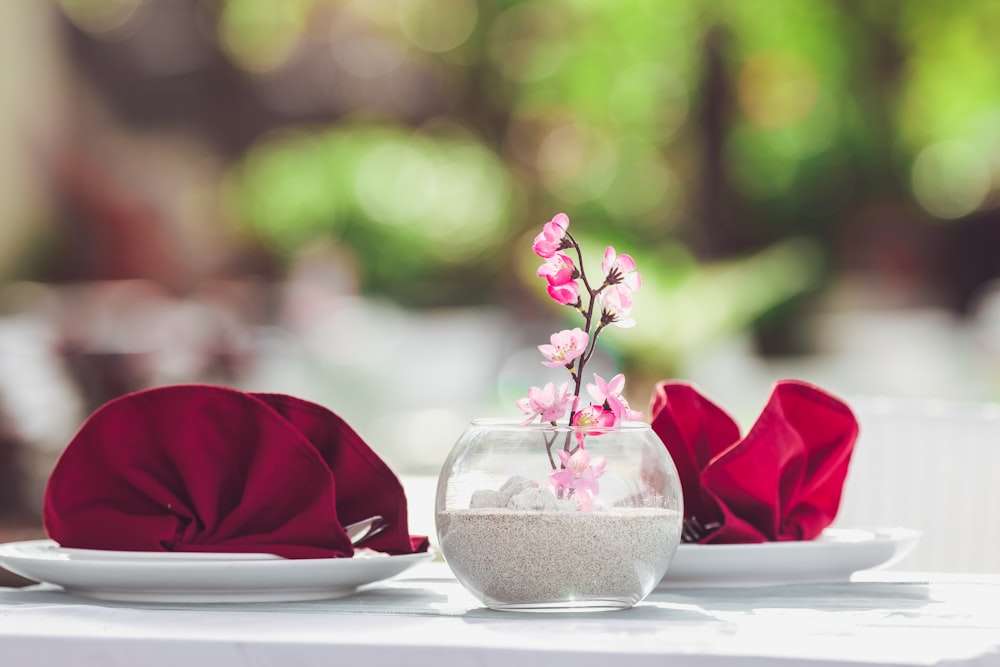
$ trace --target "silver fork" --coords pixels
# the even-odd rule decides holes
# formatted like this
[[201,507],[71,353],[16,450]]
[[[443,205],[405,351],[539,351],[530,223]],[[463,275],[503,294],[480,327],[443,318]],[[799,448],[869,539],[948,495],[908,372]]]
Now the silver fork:
[[385,521],[381,515],[375,515],[365,519],[343,526],[353,546],[355,546],[385,530],[389,524]]

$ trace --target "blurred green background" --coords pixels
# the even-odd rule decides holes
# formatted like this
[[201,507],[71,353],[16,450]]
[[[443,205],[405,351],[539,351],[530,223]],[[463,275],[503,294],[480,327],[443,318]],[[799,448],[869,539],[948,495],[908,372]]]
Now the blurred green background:
[[[634,255],[645,280],[634,311],[639,327],[605,336],[605,372],[628,371],[632,405],[644,408],[654,381],[677,376],[693,379],[740,410],[759,406],[773,377],[799,376],[845,394],[898,393],[963,400],[994,400],[1000,377],[1000,321],[992,284],[1000,274],[1000,3],[992,1],[704,0],[384,0],[15,0],[0,7],[0,310],[5,348],[0,404],[10,442],[44,443],[56,452],[87,411],[125,391],[165,382],[206,381],[303,394],[342,412],[399,465],[432,470],[441,452],[398,443],[428,423],[446,447],[466,419],[487,411],[516,416],[510,402],[534,383],[550,380],[533,349],[557,328],[574,324],[573,312],[549,302],[534,273],[530,239],[555,212],[566,211],[596,270],[605,244]],[[385,424],[396,413],[406,415],[402,431]]]

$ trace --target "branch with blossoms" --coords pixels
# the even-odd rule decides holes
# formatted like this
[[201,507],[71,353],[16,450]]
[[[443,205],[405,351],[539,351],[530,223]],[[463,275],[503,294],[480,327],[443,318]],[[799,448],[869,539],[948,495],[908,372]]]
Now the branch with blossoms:
[[[631,256],[617,253],[611,245],[606,248],[601,266],[603,278],[599,284],[592,283],[585,272],[580,245],[569,231],[569,217],[560,212],[548,222],[534,239],[533,252],[545,261],[535,273],[545,279],[548,294],[557,303],[574,308],[583,316],[583,326],[552,333],[549,343],[537,346],[547,367],[567,369],[571,379],[559,385],[551,381],[543,387],[530,387],[527,396],[515,402],[526,416],[522,424],[528,425],[537,419],[555,425],[569,413],[569,425],[585,428],[611,428],[622,422],[642,419],[641,413],[631,409],[623,395],[625,376],[619,373],[609,381],[594,373],[594,382],[585,385],[592,402],[581,408],[581,392],[584,385],[584,369],[594,354],[598,336],[609,325],[630,329],[635,323],[631,317],[632,293],[641,286],[641,277]],[[580,434],[577,448],[571,449],[568,437],[558,465],[551,451],[552,442],[547,442],[549,458],[553,471],[549,482],[559,495],[576,493],[582,509],[597,491],[596,479],[604,472],[604,458],[591,460]]]

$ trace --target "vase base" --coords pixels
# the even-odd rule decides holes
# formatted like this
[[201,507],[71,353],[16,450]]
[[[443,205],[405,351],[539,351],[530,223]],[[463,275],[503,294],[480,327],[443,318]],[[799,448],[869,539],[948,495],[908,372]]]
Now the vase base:
[[493,601],[485,602],[488,608],[494,610],[538,613],[597,612],[627,609],[635,605],[636,600],[606,599],[587,599],[581,600],[534,602],[504,603]]

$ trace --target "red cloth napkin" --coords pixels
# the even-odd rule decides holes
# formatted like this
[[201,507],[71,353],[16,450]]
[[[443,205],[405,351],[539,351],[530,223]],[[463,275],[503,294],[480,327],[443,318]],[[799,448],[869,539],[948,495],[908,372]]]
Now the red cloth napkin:
[[834,519],[838,509],[848,466],[858,432],[857,420],[845,403],[816,387],[799,381],[785,380],[777,382],[762,413],[743,439],[733,418],[687,383],[661,382],[654,389],[651,411],[652,426],[674,459],[682,484],[685,518],[716,529],[698,540],[702,543],[750,543],[767,541],[815,539]]
[[249,393],[208,385],[177,385],[132,393],[108,402],[89,417],[62,454],[48,480],[43,509],[46,533],[63,547],[143,551],[244,552],[272,553],[288,558],[351,557],[354,550],[342,526],[378,514],[388,522],[388,528],[365,542],[365,547],[397,555],[427,549],[426,539],[408,535],[406,498],[397,477],[340,417],[318,405],[286,395]]

